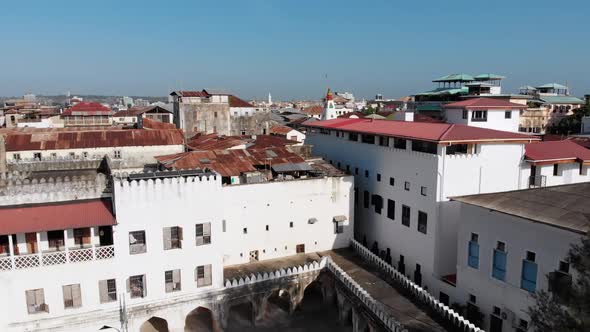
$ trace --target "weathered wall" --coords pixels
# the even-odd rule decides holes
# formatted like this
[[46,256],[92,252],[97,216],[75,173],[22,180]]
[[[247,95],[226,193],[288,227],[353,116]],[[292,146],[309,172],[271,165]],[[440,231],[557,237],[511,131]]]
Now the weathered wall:
[[210,133],[216,132],[222,135],[230,135],[230,119],[229,104],[225,103],[214,103],[186,104],[183,103],[179,105],[180,119],[180,128],[184,130],[186,138],[194,136],[197,132]]
[[271,120],[270,112],[253,112],[252,115],[234,116],[231,117],[231,135],[252,135],[269,134],[271,127],[278,122]]

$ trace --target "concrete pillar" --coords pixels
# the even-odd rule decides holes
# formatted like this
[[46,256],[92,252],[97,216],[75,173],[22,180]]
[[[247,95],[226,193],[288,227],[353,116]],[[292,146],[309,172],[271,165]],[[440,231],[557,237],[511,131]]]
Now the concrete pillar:
[[340,322],[344,322],[348,321],[350,313],[351,308],[351,304],[345,296],[337,290],[336,291],[336,297],[338,306],[339,314],[339,320]]
[[353,332],[364,332],[366,327],[367,327],[367,322],[363,315],[354,308],[353,308],[352,312],[352,316]]
[[96,258],[95,240],[95,227],[90,227],[90,243],[92,250],[92,259],[95,260]]
[[218,302],[213,305],[212,312],[214,323],[214,331],[219,332],[223,332],[228,327],[229,309],[229,305],[225,302]]
[[172,315],[167,316],[161,318],[165,318],[167,322],[168,326],[168,331],[171,332],[184,332],[185,330],[185,318],[179,311],[179,313]]
[[13,237],[12,235],[8,235],[9,247],[9,253],[11,261],[11,266],[13,270],[15,268],[14,249]]
[[262,321],[266,318],[267,309],[268,305],[268,299],[271,294],[258,294],[253,296],[251,300],[252,304],[253,312],[253,316],[252,321],[254,325]]

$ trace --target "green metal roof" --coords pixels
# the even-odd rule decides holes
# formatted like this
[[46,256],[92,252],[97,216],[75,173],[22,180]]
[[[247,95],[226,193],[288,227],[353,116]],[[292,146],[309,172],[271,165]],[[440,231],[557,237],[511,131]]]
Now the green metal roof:
[[466,83],[465,86],[484,86],[491,87],[495,85],[489,83],[483,82],[469,82],[471,83]]
[[418,95],[435,95],[456,94],[467,94],[468,92],[468,88],[466,87],[463,87],[459,88],[438,88],[434,90],[429,91],[417,94]]
[[549,83],[536,87],[538,89],[544,88],[559,89],[567,89],[569,88],[565,86],[557,83]]
[[547,103],[552,104],[584,104],[584,101],[576,97],[570,96],[541,96],[540,99]]
[[416,110],[420,112],[421,111],[431,111],[440,112],[441,110],[441,109],[440,105],[424,104],[426,105],[420,105],[416,107]]
[[500,80],[506,78],[503,76],[495,74],[488,73],[486,74],[480,74],[474,77],[475,80]]
[[472,75],[460,73],[458,74],[452,74],[441,77],[435,80],[432,81],[434,82],[467,82],[474,81],[474,79]]

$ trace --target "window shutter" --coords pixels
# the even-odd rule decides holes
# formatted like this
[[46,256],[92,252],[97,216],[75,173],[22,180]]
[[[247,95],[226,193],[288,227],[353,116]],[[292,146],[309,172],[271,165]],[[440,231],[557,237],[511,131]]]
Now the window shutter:
[[36,300],[36,291],[32,291],[31,290],[24,292],[26,293],[26,297],[27,307],[29,313],[33,313],[35,308]]
[[131,293],[131,289],[130,278],[127,278],[126,281],[126,291],[129,293]]
[[163,244],[164,250],[172,249],[171,240],[171,229],[170,227],[167,227],[163,228],[163,240],[164,246]]
[[142,280],[143,290],[142,294],[143,292],[143,297],[146,297],[147,295],[147,290],[146,275],[142,275]]
[[[195,282],[198,282],[198,271],[199,267],[197,266],[194,271],[194,278]],[[199,287],[198,283],[197,286],[198,287]]]
[[183,238],[183,229],[182,227],[178,227],[178,236],[179,240],[181,240],[182,242]]
[[211,234],[211,223],[204,223],[203,226],[203,235],[206,236],[210,236]]
[[71,286],[71,291],[72,297],[73,307],[77,308],[82,306],[81,293],[80,284],[76,284]]
[[108,293],[108,287],[107,280],[99,280],[99,295],[100,303],[104,303],[109,302]]
[[44,304],[45,303],[44,294],[44,289],[39,289],[34,292],[35,299],[34,303],[38,305]]
[[204,285],[210,285],[212,284],[212,280],[211,265],[209,264],[210,265],[205,265],[204,270]]
[[165,285],[165,292],[168,293],[173,291],[173,287],[174,283],[172,282],[166,282]]
[[72,285],[65,285],[67,286],[62,286],[63,295],[64,307],[69,307],[68,303],[72,302]]
[[180,275],[181,270],[179,269],[175,270],[173,270],[173,283],[178,283],[178,285],[181,281],[181,273]]

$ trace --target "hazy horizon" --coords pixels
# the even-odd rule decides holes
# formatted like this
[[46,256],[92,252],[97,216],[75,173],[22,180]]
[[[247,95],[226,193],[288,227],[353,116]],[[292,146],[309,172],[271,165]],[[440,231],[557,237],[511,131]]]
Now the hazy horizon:
[[570,85],[572,94],[580,96],[590,92],[590,70],[586,56],[590,47],[584,42],[590,29],[590,23],[585,17],[590,8],[588,1],[497,1],[492,5],[470,1],[418,1],[399,3],[388,1],[233,1],[215,2],[177,1],[172,4],[153,1],[107,1],[98,2],[56,1],[5,2],[0,27],[5,32],[2,37],[0,96],[18,96],[28,93],[43,95],[65,94],[130,95],[161,97],[173,90],[184,89],[223,88],[244,99],[265,99],[270,91],[275,100],[320,99],[328,89],[353,92],[357,98],[371,98],[377,93],[394,98],[429,90],[434,86],[431,80],[450,73],[497,73],[507,77],[503,84],[504,92],[516,92],[519,86],[556,82]]

